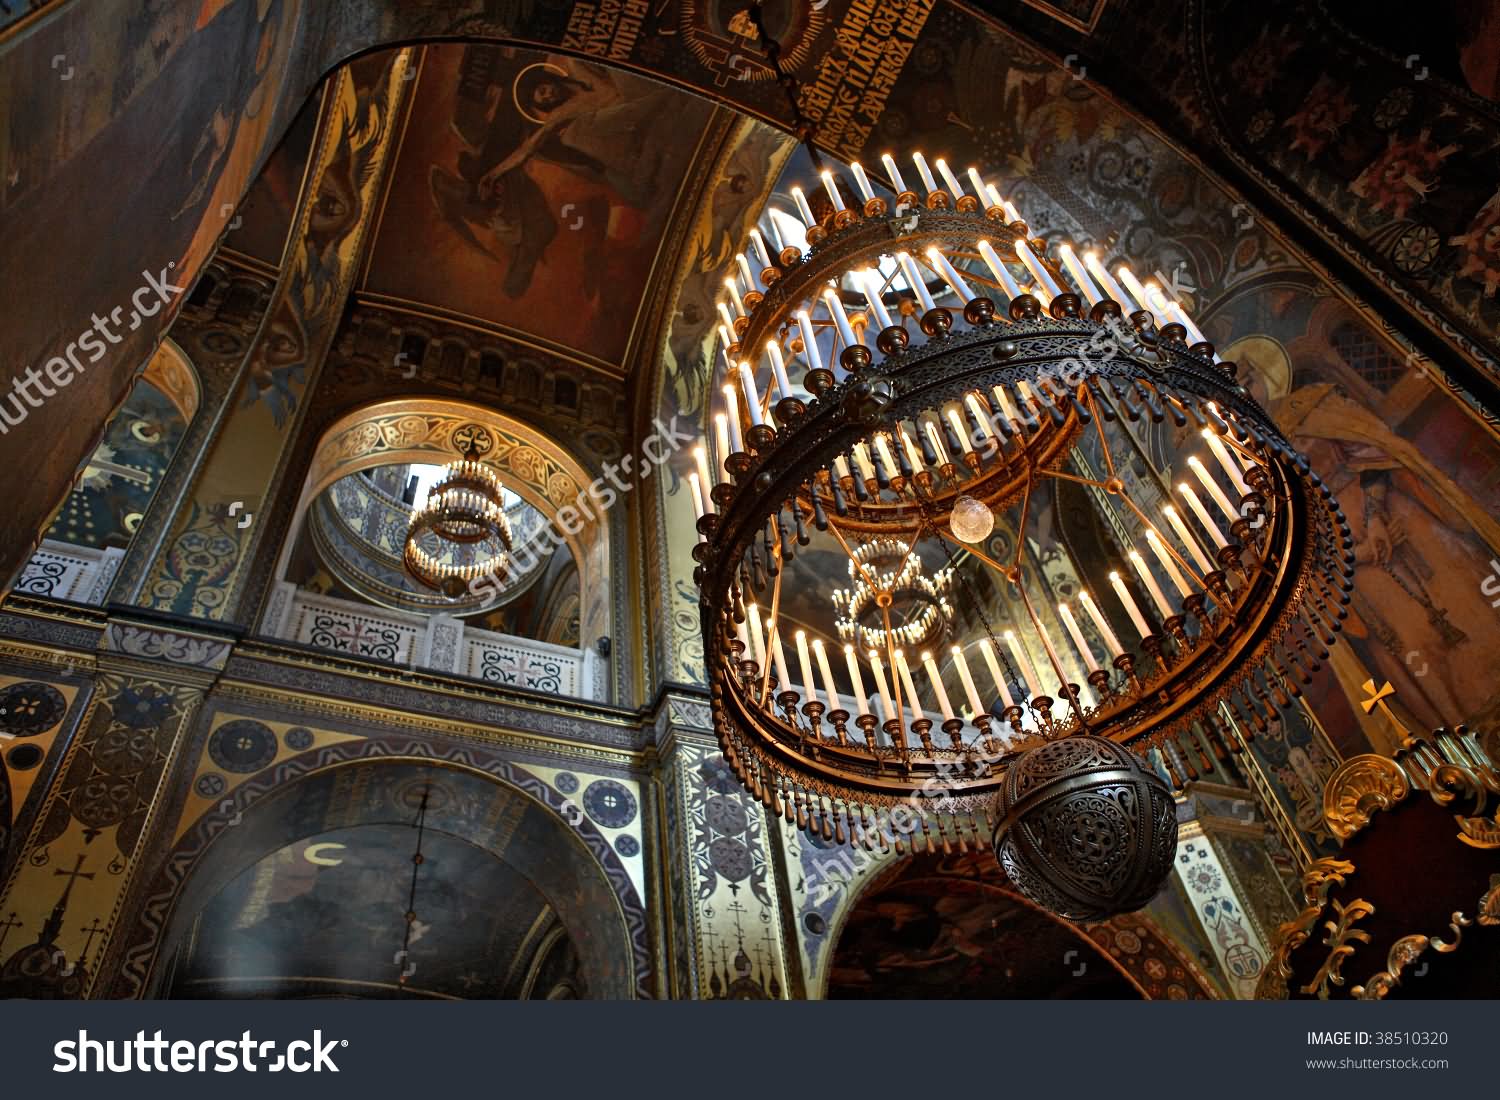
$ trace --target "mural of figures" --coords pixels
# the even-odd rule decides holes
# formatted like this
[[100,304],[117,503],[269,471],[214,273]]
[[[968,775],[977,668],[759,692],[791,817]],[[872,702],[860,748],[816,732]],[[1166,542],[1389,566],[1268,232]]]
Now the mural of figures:
[[422,302],[440,301],[452,310],[530,332],[610,363],[619,363],[632,327],[641,286],[652,266],[660,232],[672,208],[693,141],[683,138],[704,129],[712,109],[707,102],[586,61],[488,46],[431,46],[427,52],[366,290]]

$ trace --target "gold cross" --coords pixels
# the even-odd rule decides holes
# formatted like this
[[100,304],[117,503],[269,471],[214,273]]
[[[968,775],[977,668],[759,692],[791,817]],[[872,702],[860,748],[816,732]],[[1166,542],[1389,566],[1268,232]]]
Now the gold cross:
[[1395,727],[1403,740],[1411,739],[1412,733],[1387,705],[1384,699],[1395,696],[1396,691],[1391,683],[1387,681],[1377,689],[1374,679],[1368,679],[1363,685],[1363,690],[1371,696],[1359,703],[1367,715],[1372,714],[1377,707],[1381,712]]

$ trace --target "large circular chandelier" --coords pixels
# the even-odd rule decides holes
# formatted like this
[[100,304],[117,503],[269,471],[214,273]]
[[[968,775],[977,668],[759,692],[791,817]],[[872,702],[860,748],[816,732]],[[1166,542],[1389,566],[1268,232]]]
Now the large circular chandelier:
[[412,511],[403,552],[405,568],[419,583],[452,599],[464,595],[471,580],[488,575],[499,581],[507,575],[512,538],[509,520],[505,513],[503,487],[494,471],[481,460],[476,444],[471,441],[461,458],[445,466],[441,476]]
[[[1036,852],[1033,879],[1054,879],[1050,893],[1007,862],[1016,885],[1055,909],[1095,915],[1143,903],[1139,868],[1111,879],[1110,860],[1149,861],[1157,883],[1170,865],[1175,828],[1165,776],[1177,787],[1212,753],[1223,756],[1275,715],[1327,656],[1352,588],[1352,535],[1331,493],[1219,359],[1178,300],[1122,265],[1035,238],[1017,210],[972,168],[962,182],[945,163],[914,155],[915,188],[888,155],[881,190],[857,163],[847,190],[827,171],[813,200],[794,187],[795,224],[784,209],[762,218],[726,281],[717,398],[691,480],[698,513],[697,578],[715,725],[728,762],[765,807],[829,840],[875,848],[960,850],[1005,841],[1005,853]],[[877,608],[911,580],[910,565],[867,566],[894,545],[942,567],[955,609],[943,648],[866,615],[853,635],[809,620],[808,563],[841,558]],[[1132,771],[1102,749],[1037,758],[1028,776],[1063,760],[1106,776],[1097,783],[1044,783],[996,801],[1008,772],[1029,752],[1073,737],[1122,745],[1150,763]],[[1072,861],[1065,907],[1047,860]],[[1016,829],[1053,830],[1049,843],[1016,843]],[[1087,880],[1098,895],[1084,906],[1076,883]]]

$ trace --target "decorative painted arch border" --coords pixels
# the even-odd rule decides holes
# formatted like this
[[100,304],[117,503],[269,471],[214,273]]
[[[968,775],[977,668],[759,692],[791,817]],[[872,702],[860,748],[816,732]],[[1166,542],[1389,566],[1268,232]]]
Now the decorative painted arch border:
[[[503,483],[542,513],[555,536],[568,546],[578,568],[582,603],[579,634],[586,638],[612,635],[613,619],[610,584],[610,525],[603,515],[591,511],[590,485],[597,482],[563,446],[540,431],[497,410],[462,400],[429,397],[380,400],[348,412],[328,426],[314,449],[298,510],[303,515],[320,493],[338,479],[377,466],[406,463],[444,464],[457,458],[471,439],[478,445],[482,459],[496,471]],[[283,549],[283,564],[291,549],[291,539]]]
[[1000,881],[968,875],[944,874],[936,866],[913,872],[912,857],[900,857],[864,881],[835,915],[827,933],[828,945],[817,978],[818,996],[826,998],[832,968],[832,962],[851,916],[860,905],[890,888],[911,883],[939,881],[959,891],[980,894],[999,894],[1038,914],[1075,936],[1079,944],[1104,960],[1144,999],[1150,999],[1150,993],[1142,984],[1139,977],[1112,955],[1107,946],[1094,938],[1086,928],[1065,920],[1036,904],[1009,885],[997,864],[994,870]]
[[[591,480],[584,468],[553,440],[518,420],[479,404],[439,398],[381,400],[346,414],[327,428],[315,449],[310,467],[305,499],[311,500],[341,477],[379,466],[406,463],[444,463],[457,459],[471,439],[480,451],[482,460],[500,475],[505,485],[554,521],[563,507],[573,504]],[[585,517],[576,535],[559,524],[559,532],[567,541],[581,567],[588,556],[583,552],[597,540],[607,538],[605,526]]]
[[583,814],[564,815],[566,799],[534,774],[494,753],[463,744],[446,744],[395,735],[378,736],[323,746],[291,758],[238,786],[232,794],[200,817],[167,854],[146,889],[125,948],[117,957],[122,961],[108,995],[117,998],[145,997],[182,890],[216,839],[233,825],[241,813],[282,792],[288,785],[341,766],[363,762],[436,764],[484,776],[514,789],[550,810],[567,832],[595,859],[618,903],[631,954],[631,978],[636,998],[653,998],[653,972],[647,911],[629,875],[610,843]]
[[184,423],[191,424],[201,404],[203,389],[201,378],[191,360],[179,345],[169,337],[164,339],[144,368],[142,379],[151,384],[163,393],[183,417]]

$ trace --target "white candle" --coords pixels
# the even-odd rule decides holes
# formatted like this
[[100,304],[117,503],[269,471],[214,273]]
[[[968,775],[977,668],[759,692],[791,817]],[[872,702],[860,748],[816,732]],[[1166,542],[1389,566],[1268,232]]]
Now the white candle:
[[904,425],[898,425],[897,433],[904,448],[909,462],[914,470],[921,470],[925,464],[919,448],[913,441]]
[[965,193],[962,186],[943,158],[937,158],[934,162],[954,200],[963,197]]
[[822,181],[836,211],[844,211],[846,207],[831,171],[826,170],[821,173]]
[[1141,614],[1138,607],[1126,588],[1122,578],[1117,571],[1111,571],[1108,575],[1110,581],[1133,624],[1142,638],[1151,637],[1153,633]]
[[924,311],[929,311],[935,308],[935,304],[927,288],[925,281],[921,276],[916,264],[910,255],[904,251],[897,254],[897,260],[902,269],[907,281],[916,295]]
[[[1006,219],[1008,223],[1024,222],[1024,219],[1016,207],[1008,201],[1003,201],[1002,205],[1006,215]],[[999,193],[992,185],[990,189],[992,196],[999,200]]]
[[982,425],[988,422],[990,418],[989,410],[982,405],[979,394],[971,391],[965,395],[964,400],[970,411],[978,424]]
[[929,195],[938,189],[936,182],[921,152],[913,152],[912,159],[917,168],[924,187]]
[[763,268],[770,268],[772,264],[764,239],[758,228],[752,227],[749,234],[753,245]]
[[[696,472],[691,472],[688,478],[697,519],[701,520],[705,514],[705,506],[699,476]],[[700,534],[700,542],[702,537]]]
[[1059,251],[1065,267],[1082,291],[1090,306],[1096,305],[1102,300],[1102,296],[1070,245],[1064,244]]
[[747,361],[741,361],[738,366],[738,375],[743,396],[751,424],[757,426],[764,424],[764,418],[761,411],[761,404],[753,373]]
[[744,252],[739,252],[736,257],[747,290],[759,290],[760,286],[753,273],[748,258]]
[[1167,504],[1163,510],[1179,539],[1188,551],[1200,571],[1206,573],[1211,571],[1213,567],[1198,545],[1198,541],[1192,535],[1174,506]]
[[985,637],[978,642],[981,653],[995,686],[1007,708],[1015,705],[1006,680],[1000,670],[989,639]]
[[[715,414],[716,444],[716,469],[724,474],[727,479],[728,474],[726,459],[731,452],[726,413]],[[716,483],[721,479],[715,478]]]
[[1104,640],[1111,657],[1118,657],[1123,653],[1123,649],[1119,642],[1117,637],[1088,592],[1085,590],[1080,592],[1080,601]]
[[901,684],[905,688],[915,721],[925,720],[925,714],[920,704],[910,672],[908,663],[902,650],[898,649],[893,652],[894,665],[901,678]]
[[895,717],[894,708],[887,684],[883,666],[880,660],[878,652],[872,649],[868,656],[876,680],[877,690],[880,699],[883,715],[883,721],[889,722]]
[[837,476],[841,479],[852,479],[849,467],[847,461],[840,455],[834,457],[834,469]]
[[791,396],[792,386],[786,370],[783,356],[779,345],[775,339],[768,339],[766,347],[772,370],[779,392],[783,398]]
[[1058,606],[1059,613],[1075,647],[1082,655],[1089,673],[1098,670],[1099,666],[1094,657],[1069,606],[1066,602],[1060,602]]
[[877,456],[888,478],[893,478],[898,475],[899,469],[890,448],[888,435],[884,432],[873,436]]
[[850,167],[863,200],[867,202],[873,198],[873,191],[865,171],[859,163],[855,161],[850,163]]
[[762,624],[757,605],[752,602],[747,604],[747,617],[751,642],[751,651],[753,660],[764,668],[765,658]]
[[950,649],[971,709],[975,717],[988,712],[980,700],[961,646],[955,645]]
[[946,411],[950,424],[961,445],[963,451],[967,453],[973,450],[968,431],[962,420],[958,410],[950,406]]
[[809,369],[814,370],[822,369],[822,362],[815,335],[815,330],[807,310],[800,310],[797,314],[798,323],[802,337],[804,348],[803,355]]
[[786,669],[785,656],[780,633],[780,623],[771,626],[771,647],[779,689],[783,692],[792,690],[792,685]]
[[1202,484],[1231,523],[1241,518],[1238,512],[1225,495],[1197,456],[1190,456],[1187,461],[1189,466]]
[[1174,613],[1158,583],[1155,579],[1143,557],[1137,550],[1131,550],[1127,555],[1146,587],[1156,607],[1163,618],[1170,618]]
[[[1121,281],[1128,290],[1136,310],[1148,312],[1155,318],[1155,311],[1151,309],[1149,298],[1144,288],[1128,266],[1122,264],[1117,269],[1117,273]],[[1160,323],[1162,319],[1158,317],[1156,322]],[[1125,304],[1132,304],[1128,300]]]
[[695,446],[693,452],[694,459],[706,501],[711,500],[711,489],[717,485],[718,481],[710,475],[710,471],[706,453],[706,448],[702,444]]
[[732,449],[731,453],[740,453],[744,451],[743,438],[741,432],[739,411],[737,406],[736,387],[731,384],[725,384],[723,390],[726,406],[729,445]]
[[932,654],[928,652],[922,652],[921,659],[938,701],[940,710],[944,717],[945,721],[953,719],[955,714]]
[[1091,252],[1084,255],[1084,263],[1088,271],[1092,273],[1098,280],[1106,296],[1110,299],[1123,307],[1128,305],[1128,300],[1117,282],[1108,272],[1099,260],[1096,253]]
[[1018,297],[1022,293],[1020,287],[996,252],[987,240],[981,239],[978,243],[978,249],[996,281],[1001,284],[1009,298]]
[[930,443],[938,459],[938,465],[949,465],[951,461],[941,437],[937,424],[931,420],[923,422]]
[[1238,465],[1233,459],[1224,443],[1215,432],[1208,428],[1203,428],[1201,434],[1238,493],[1242,498],[1250,493],[1249,487],[1243,480]]
[[809,205],[800,187],[793,187],[791,191],[797,208],[807,227],[811,228],[817,224],[814,218]]
[[1020,645],[1014,631],[1006,630],[1003,636],[1020,671],[1031,696],[1035,697],[1043,694],[1039,687],[1029,659]]
[[827,696],[829,712],[843,710],[841,702],[829,664],[825,648],[821,639],[813,639],[812,646],[823,681],[825,692]]
[[1159,562],[1182,597],[1191,596],[1191,589],[1163,541],[1154,529],[1147,528],[1146,538]]
[[976,196],[982,207],[988,202],[986,187],[976,167],[971,166],[967,170],[967,175]]
[[743,301],[740,295],[736,281],[733,277],[726,277],[724,281],[724,285],[728,291],[733,302],[736,316],[742,316],[746,312],[744,308]]
[[[725,331],[731,333],[733,332],[733,325],[736,318],[727,305],[721,300],[717,304]],[[726,346],[735,342],[731,337],[725,340]]]
[[881,160],[895,189],[898,194],[903,193],[909,190],[906,185],[895,160],[890,154],[882,154]]
[[865,441],[859,441],[852,446],[851,450],[862,479],[867,482],[875,480],[875,470]]
[[961,276],[943,253],[934,246],[928,250],[927,255],[929,260],[962,301],[967,302],[972,300],[975,296]]
[[892,320],[883,300],[881,290],[883,280],[875,269],[864,269],[856,273],[856,282],[860,283],[870,308],[882,329],[891,327]]
[[812,675],[809,648],[805,630],[798,629],[795,634],[795,639],[798,649],[799,663],[804,689],[804,702],[816,702],[815,685]]
[[1007,390],[1001,385],[992,386],[992,393],[996,398],[1006,419],[1014,424],[1019,425],[1021,419],[1010,399]]
[[[1187,331],[1190,344],[1208,343],[1202,332],[1191,319],[1183,307],[1177,302],[1168,303],[1167,310],[1170,319],[1182,324]],[[1214,358],[1217,362],[1219,357],[1215,354]]]
[[862,679],[858,659],[852,645],[846,644],[844,648],[846,662],[855,696],[854,704],[859,714],[869,713],[868,708],[868,697]]
[[840,296],[834,288],[830,287],[825,290],[824,297],[828,308],[842,339],[846,346],[853,346],[860,343],[850,324],[849,320]]
[[[742,646],[741,653],[741,660],[752,660],[752,653],[749,630],[749,621],[748,609],[755,606],[752,604],[748,604],[746,620],[736,625],[736,634]],[[732,612],[726,612],[730,617],[732,622]]]
[[1032,252],[1026,241],[1017,239],[1015,246],[1017,256],[1039,284],[1046,290],[1049,296],[1056,297],[1064,291],[1044,265]]

